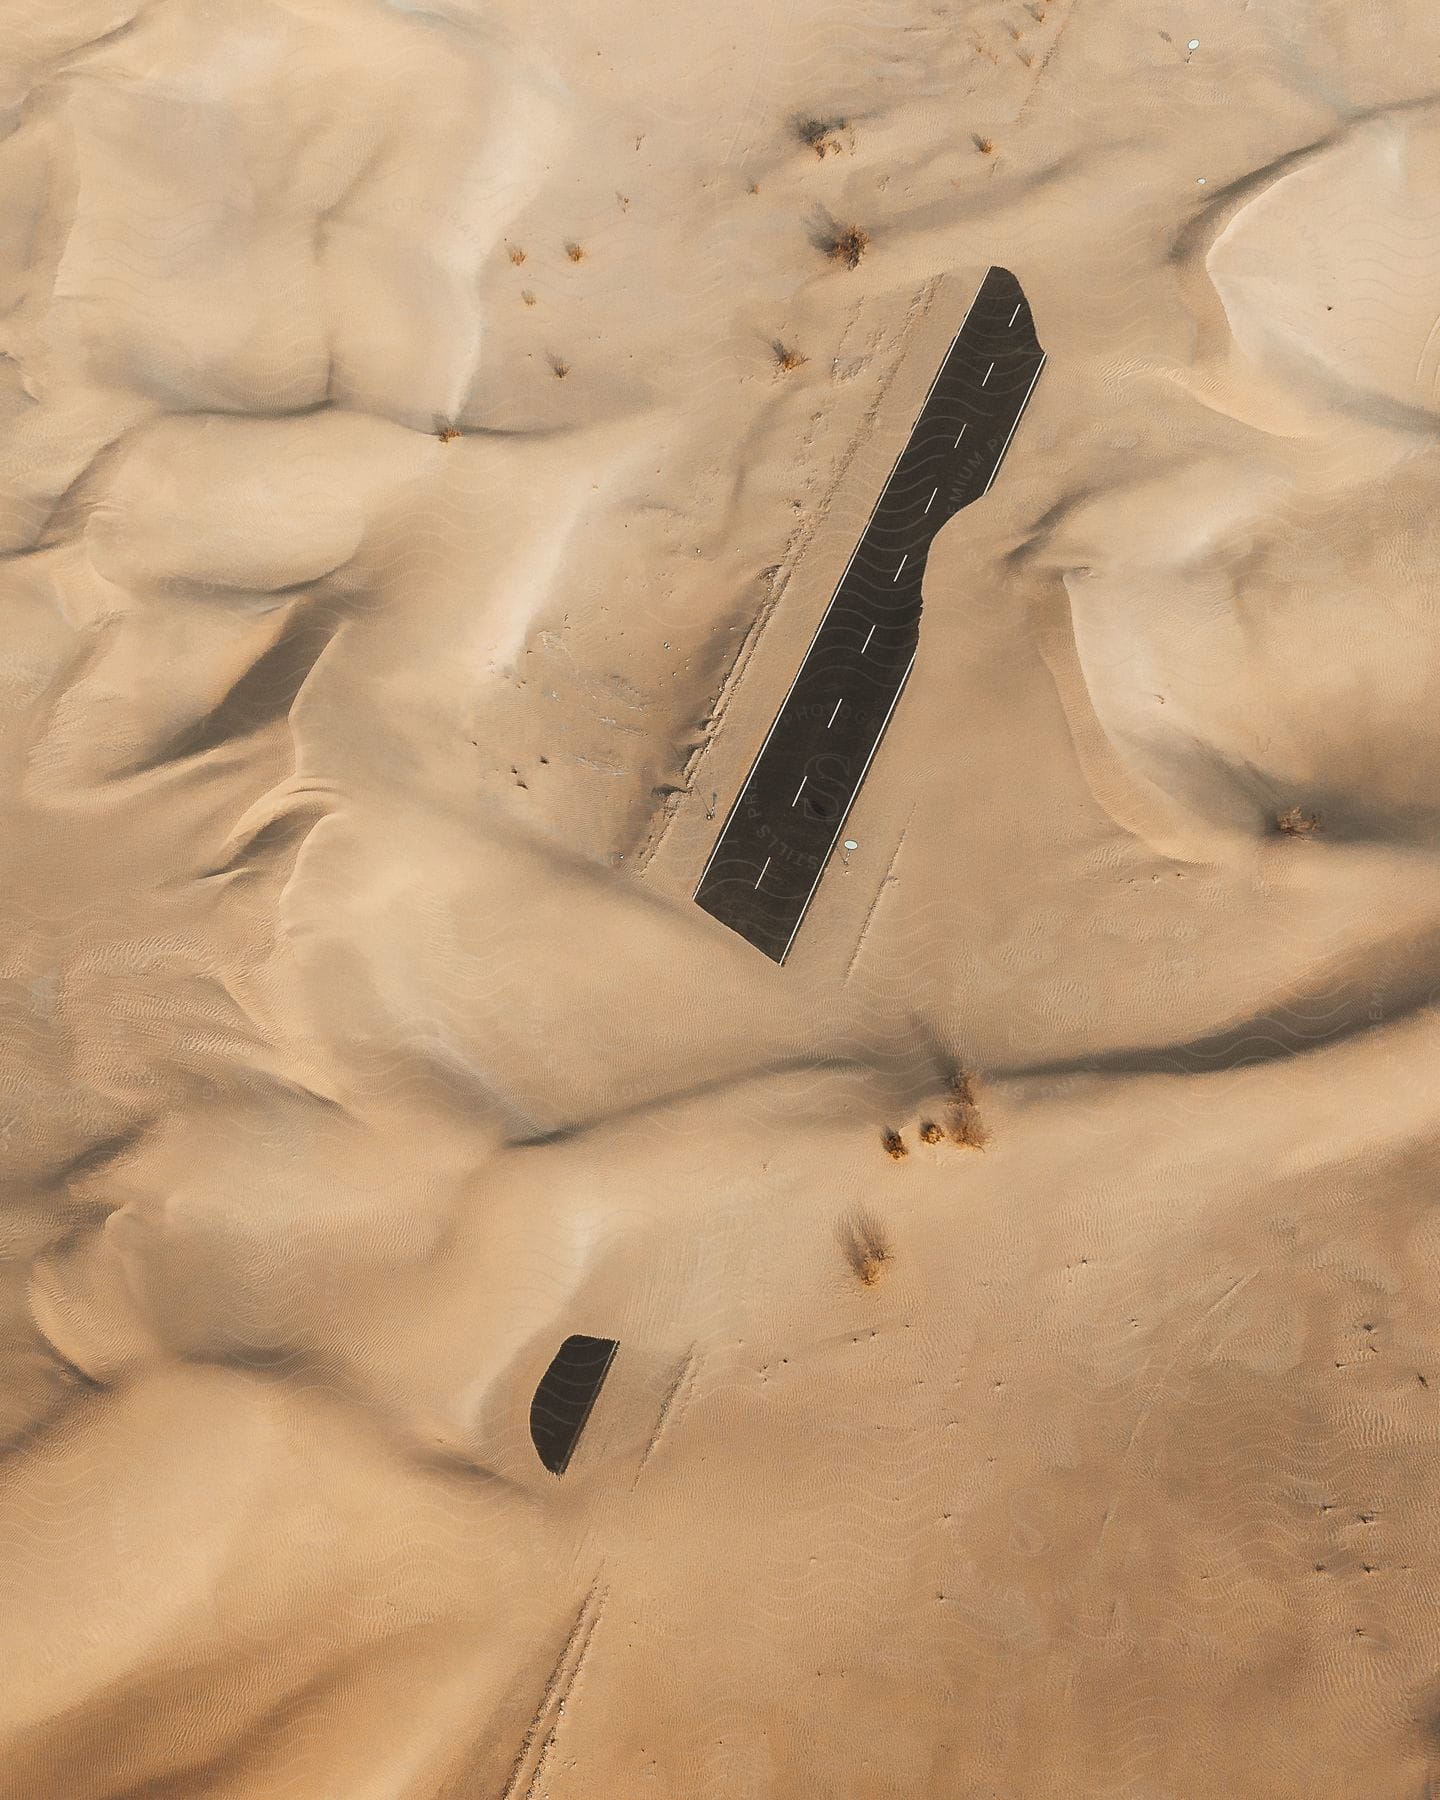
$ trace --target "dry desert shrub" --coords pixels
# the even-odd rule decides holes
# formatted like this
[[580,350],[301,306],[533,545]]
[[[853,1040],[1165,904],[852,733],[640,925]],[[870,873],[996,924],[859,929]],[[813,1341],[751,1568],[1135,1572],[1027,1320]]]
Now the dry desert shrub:
[[509,259],[513,265],[518,266],[524,263],[526,259],[526,253],[523,248],[516,246],[510,246],[508,250]]
[[893,1129],[886,1129],[882,1134],[882,1147],[891,1158],[898,1161],[904,1158],[908,1153],[907,1148],[900,1133]]
[[958,1146],[982,1151],[990,1142],[990,1133],[976,1109],[968,1108],[952,1113],[950,1128],[950,1140]]
[[976,1099],[973,1078],[962,1071],[957,1071],[949,1081],[946,1109],[946,1119],[950,1140],[957,1145],[974,1149],[983,1149],[989,1141],[990,1133],[982,1121]]
[[1294,836],[1308,836],[1323,829],[1322,815],[1305,811],[1295,804],[1276,817],[1276,826],[1281,833]]
[[933,1121],[925,1121],[920,1128],[920,1136],[923,1142],[929,1145],[935,1145],[943,1141],[944,1133],[940,1125]]
[[777,340],[772,346],[778,369],[784,372],[791,372],[807,362],[806,356],[795,348],[787,346]]
[[570,365],[561,358],[551,358],[551,366],[556,379],[565,379],[570,371]]
[[587,253],[582,246],[574,242],[569,242],[566,246],[566,253],[570,260],[577,263],[585,259]]
[[795,127],[796,135],[822,159],[830,153],[839,153],[843,147],[838,134],[846,130],[847,120],[841,119],[804,118],[797,121]]
[[841,1229],[841,1243],[851,1269],[863,1286],[875,1286],[893,1258],[893,1252],[878,1222],[868,1213],[859,1211],[843,1222]]
[[526,290],[522,290],[521,297],[524,303],[528,306],[533,306],[536,302],[536,298],[533,292]]
[[978,151],[985,155],[993,154],[995,147],[993,140],[986,136],[976,136],[974,142]]
[[862,227],[853,225],[836,233],[826,244],[826,254],[836,261],[853,270],[858,267],[868,247],[870,240],[869,235]]

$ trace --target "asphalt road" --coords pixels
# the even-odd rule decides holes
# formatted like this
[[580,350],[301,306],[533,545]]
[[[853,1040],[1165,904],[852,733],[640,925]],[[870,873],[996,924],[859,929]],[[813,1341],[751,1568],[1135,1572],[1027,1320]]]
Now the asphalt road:
[[784,961],[910,672],[918,641],[922,582],[930,545],[940,526],[989,490],[1045,360],[1021,286],[1009,271],[993,266],[983,279],[777,717],[717,840],[694,895],[697,904],[777,962]]
[[617,1340],[574,1334],[565,1339],[535,1391],[530,1410],[531,1439],[544,1466],[557,1476],[564,1474],[619,1347]]

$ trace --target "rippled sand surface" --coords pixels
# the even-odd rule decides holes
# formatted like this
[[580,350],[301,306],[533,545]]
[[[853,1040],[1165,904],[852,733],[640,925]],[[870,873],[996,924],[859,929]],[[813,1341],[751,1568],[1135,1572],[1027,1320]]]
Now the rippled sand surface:
[[[1440,1791],[1440,1221],[1440,743],[1436,600],[1440,276],[1440,20],[1419,2],[1157,0],[670,6],[335,0],[6,0],[0,20],[0,573],[3,1258],[0,1262],[0,1796],[26,1800],[1418,1800]],[[695,879],[972,293],[992,262],[1021,277],[1050,360],[993,491],[946,527],[930,558],[916,669],[788,963],[779,970],[691,904]],[[573,1462],[555,1478],[530,1443],[530,1395],[570,1333],[621,1345]],[[869,237],[854,269],[825,250],[852,225]]]

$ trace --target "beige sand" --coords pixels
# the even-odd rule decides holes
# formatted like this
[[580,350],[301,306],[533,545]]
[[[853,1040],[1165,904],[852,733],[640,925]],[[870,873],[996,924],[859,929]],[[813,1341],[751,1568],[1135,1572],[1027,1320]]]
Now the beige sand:
[[[1432,1213],[1440,1084],[1435,438],[1440,417],[1440,22],[1422,0],[1049,0],[865,7],[768,0],[709,7],[462,0],[12,0],[3,13],[4,940],[0,1795],[17,1800],[1418,1800],[1440,1790],[1440,1227]],[[965,304],[991,261],[1021,275],[1051,360],[997,486],[936,545],[916,671],[788,965],[779,971],[691,905],[694,880]],[[578,1330],[622,1341],[609,1385],[561,1482],[528,1441],[528,1399],[561,1337]],[[871,235],[854,271],[821,247],[850,223]]]

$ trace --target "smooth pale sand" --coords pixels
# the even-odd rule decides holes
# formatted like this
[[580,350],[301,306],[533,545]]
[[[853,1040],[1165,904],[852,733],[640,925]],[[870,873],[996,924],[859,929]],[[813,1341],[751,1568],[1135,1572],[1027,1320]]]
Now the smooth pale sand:
[[[1440,1217],[1440,754],[1436,603],[1440,316],[1440,21],[1406,0],[1080,0],[874,7],[762,0],[713,7],[347,0],[14,0],[4,8],[0,493],[5,754],[0,1793],[15,1800],[1422,1800],[1440,1790]],[[783,971],[692,906],[693,883],[970,296],[992,261],[1021,276],[1051,360],[995,488],[936,544],[914,676]],[[529,1395],[568,1332],[618,1338],[621,1353],[566,1476],[549,1477],[528,1441]],[[826,259],[826,234],[857,223],[871,242],[854,271]]]

